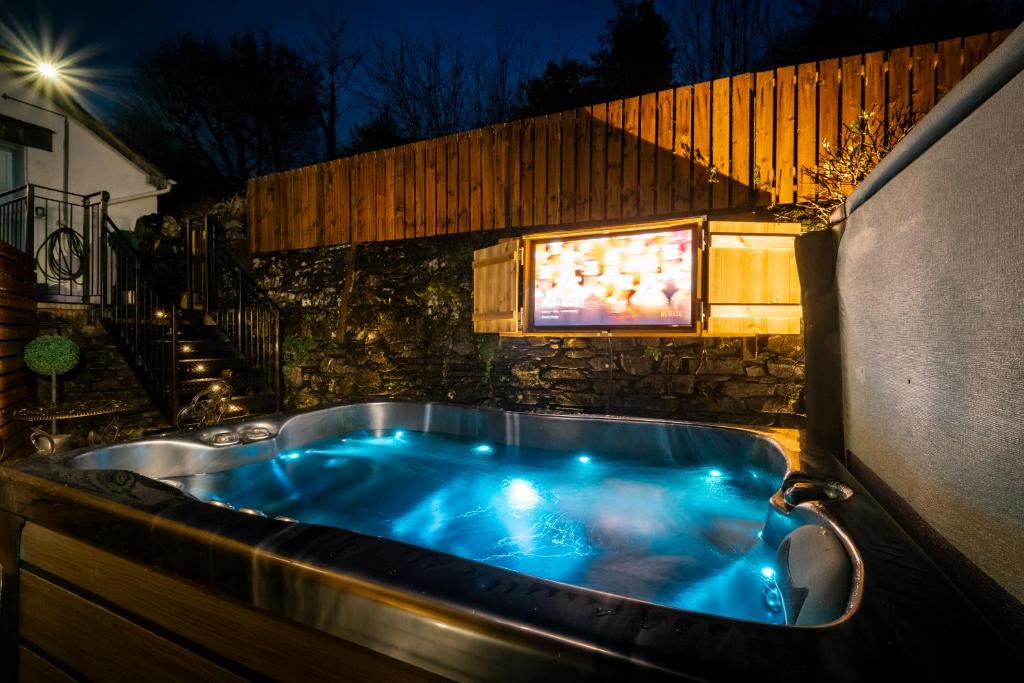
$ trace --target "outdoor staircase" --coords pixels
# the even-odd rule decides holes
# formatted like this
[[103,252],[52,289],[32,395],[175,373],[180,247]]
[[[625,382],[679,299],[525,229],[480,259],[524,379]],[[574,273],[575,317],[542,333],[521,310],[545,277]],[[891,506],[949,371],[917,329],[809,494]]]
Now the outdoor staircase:
[[109,193],[78,194],[31,184],[0,193],[0,240],[33,257],[37,274],[36,296],[40,301],[97,306],[100,321],[168,422],[176,426],[195,424],[181,413],[205,388],[231,386],[231,395],[213,392],[225,411],[217,417],[232,419],[282,409],[281,354],[282,313],[248,273],[242,263],[221,239],[208,216],[184,221],[182,263],[143,255],[108,216]]
[[216,383],[226,384],[232,388],[233,394],[230,398],[229,417],[238,418],[257,414],[273,412],[277,409],[276,393],[267,387],[252,362],[241,355],[218,325],[212,323],[202,311],[182,311],[178,327],[178,348],[177,371],[180,401],[183,406],[198,393]]
[[[99,261],[100,320],[170,424],[184,428],[202,420],[200,415],[189,414],[189,405],[198,397],[222,402],[222,419],[238,419],[282,409],[280,340],[282,319],[278,308],[251,278],[234,255],[216,236],[208,220],[186,221],[184,270],[174,282],[158,281],[137,248],[104,216]],[[221,391],[230,386],[230,394]]]

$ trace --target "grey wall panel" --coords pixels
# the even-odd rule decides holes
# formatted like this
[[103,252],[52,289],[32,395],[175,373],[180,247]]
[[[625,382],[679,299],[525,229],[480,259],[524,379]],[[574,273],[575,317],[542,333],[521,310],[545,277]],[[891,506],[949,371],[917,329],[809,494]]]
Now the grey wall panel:
[[1024,600],[1024,75],[1018,74],[872,195],[849,215],[837,262],[843,365],[843,397],[847,448],[964,555],[1019,600]]

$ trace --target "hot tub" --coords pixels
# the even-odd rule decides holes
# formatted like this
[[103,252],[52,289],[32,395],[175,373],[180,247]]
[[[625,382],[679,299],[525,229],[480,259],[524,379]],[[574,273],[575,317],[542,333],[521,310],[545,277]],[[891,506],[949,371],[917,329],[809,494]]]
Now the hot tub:
[[[203,655],[248,674],[303,678],[302,666],[335,666],[354,661],[349,647],[383,668],[370,678],[437,675],[462,681],[540,678],[724,677],[804,671],[854,680],[878,670],[892,653],[889,626],[870,623],[883,603],[890,619],[903,600],[871,593],[871,555],[882,542],[891,568],[879,562],[877,584],[919,565],[913,590],[940,580],[877,507],[830,460],[800,451],[793,432],[734,428],[658,420],[526,414],[442,405],[390,402],[337,406],[24,462],[2,472],[5,516],[23,520],[20,563],[31,594],[55,586],[117,604],[140,623],[180,633]],[[253,640],[237,641],[182,617],[192,607],[215,622],[231,612],[216,601],[225,599],[285,627],[312,631],[325,643],[291,668],[276,670],[271,641],[250,652]],[[196,592],[172,598],[170,584],[144,599],[132,596],[147,575],[183,583]],[[79,565],[122,567],[105,577]],[[928,637],[928,625],[918,635],[900,637],[905,647]],[[132,591],[122,585],[129,570],[140,573]],[[62,561],[53,546],[70,548]]]

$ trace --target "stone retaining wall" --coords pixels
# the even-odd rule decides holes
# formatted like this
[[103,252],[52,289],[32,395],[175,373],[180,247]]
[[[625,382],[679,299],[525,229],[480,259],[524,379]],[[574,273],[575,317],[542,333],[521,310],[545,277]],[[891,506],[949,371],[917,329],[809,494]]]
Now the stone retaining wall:
[[803,376],[801,337],[795,335],[713,339],[675,338],[570,338],[548,337],[504,338],[471,332],[472,250],[494,242],[493,235],[464,235],[380,243],[356,246],[354,284],[345,314],[345,330],[340,330],[349,246],[256,255],[251,261],[258,280],[286,311],[286,404],[291,407],[314,406],[325,402],[386,398],[445,401],[489,405],[518,410],[602,413],[753,424],[801,426]]

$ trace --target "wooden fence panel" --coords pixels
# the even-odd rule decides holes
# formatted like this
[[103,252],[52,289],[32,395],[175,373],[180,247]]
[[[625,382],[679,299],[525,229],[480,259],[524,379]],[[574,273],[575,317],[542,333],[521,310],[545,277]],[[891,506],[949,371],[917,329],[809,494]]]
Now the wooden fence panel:
[[709,187],[711,198],[711,207],[716,210],[729,207],[730,149],[730,78],[721,78],[712,82],[712,96],[710,113],[711,123],[711,160],[714,170]]
[[730,168],[730,207],[746,207],[751,205],[751,194],[753,186],[752,171],[753,138],[751,130],[751,119],[753,108],[753,88],[754,78],[753,74],[743,74],[732,78]]
[[3,450],[0,459],[7,461],[29,455],[32,451],[28,423],[10,418],[10,411],[32,404],[36,395],[35,374],[25,369],[22,357],[25,345],[36,336],[36,302],[34,297],[35,275],[33,258],[4,242],[0,242],[0,436],[3,440]]
[[657,100],[657,129],[654,143],[656,147],[655,158],[656,198],[655,213],[662,215],[672,212],[673,202],[673,161],[674,139],[674,91],[669,90],[658,93]]
[[776,150],[776,195],[778,203],[790,203],[795,200],[794,181],[796,170],[796,104],[795,97],[796,67],[784,67],[776,71],[776,95],[777,99],[776,116],[777,135]]
[[589,218],[593,220],[604,220],[606,216],[606,205],[607,195],[606,191],[608,167],[607,162],[607,154],[608,104],[598,104],[591,107],[591,178],[590,185]]
[[799,200],[813,198],[813,187],[805,170],[817,168],[817,156],[820,145],[817,133],[818,118],[817,105],[817,65],[812,63],[798,66],[796,76],[796,154],[793,171],[795,176],[796,189]]
[[589,108],[577,109],[575,126],[576,132],[576,165],[575,180],[576,184],[575,195],[574,216],[576,221],[585,221],[590,219],[591,148],[591,138],[593,127],[590,110]]
[[693,210],[693,140],[692,136],[693,116],[693,88],[689,86],[676,88],[674,97],[675,103],[673,160],[674,178],[673,212],[685,212]]
[[690,211],[706,211],[710,206],[710,191],[709,182],[713,162],[711,156],[711,83],[705,82],[693,86],[692,121],[691,127],[692,143],[692,183]]
[[640,97],[639,166],[639,184],[638,213],[642,216],[648,216],[657,214],[656,201],[656,190],[657,136],[658,130],[657,107],[658,97],[656,92]]
[[776,110],[775,93],[775,74],[772,70],[755,74],[755,94],[753,131],[754,141],[754,183],[756,187],[755,204],[764,206],[775,201],[775,117]]
[[844,128],[866,110],[889,119],[908,108],[925,114],[1010,33],[1005,31],[773,69],[690,85],[560,113],[488,127],[252,179],[249,184],[249,246],[253,252],[499,229],[566,225],[622,219],[641,219],[715,211],[746,211],[807,197],[812,189],[803,170],[819,165],[822,140],[837,142]]

